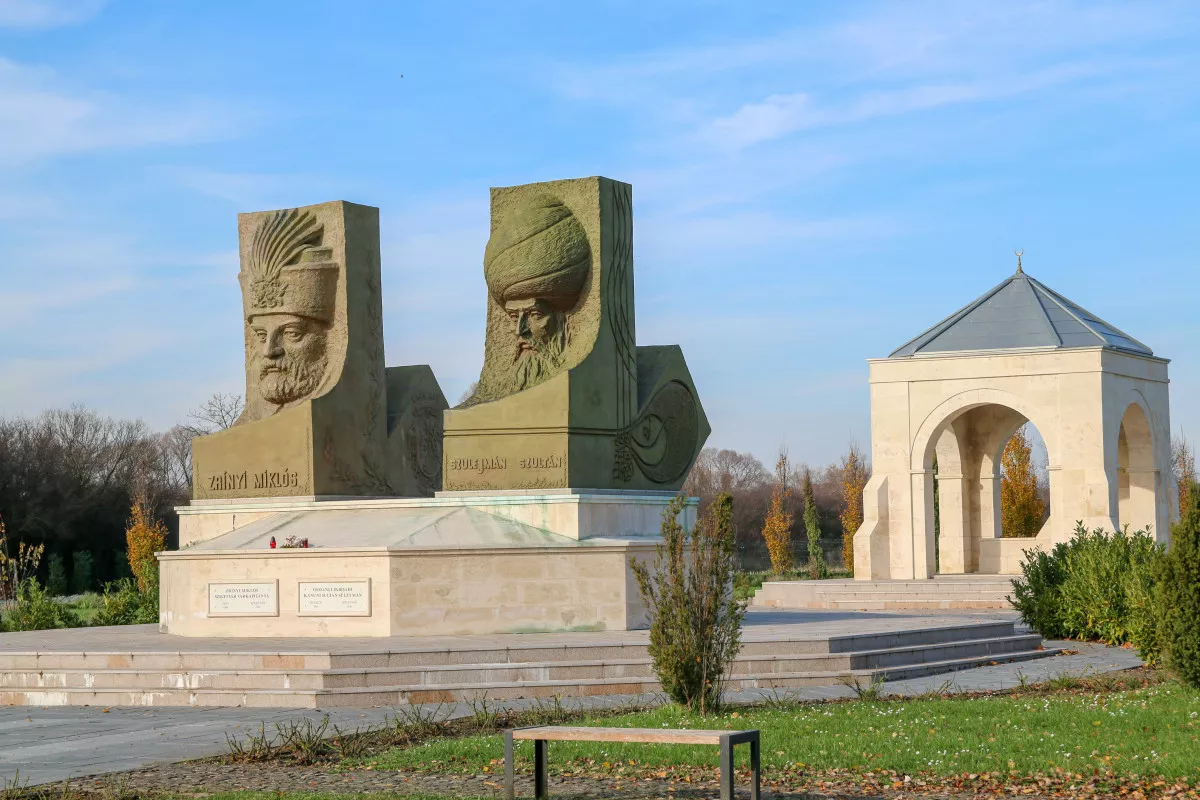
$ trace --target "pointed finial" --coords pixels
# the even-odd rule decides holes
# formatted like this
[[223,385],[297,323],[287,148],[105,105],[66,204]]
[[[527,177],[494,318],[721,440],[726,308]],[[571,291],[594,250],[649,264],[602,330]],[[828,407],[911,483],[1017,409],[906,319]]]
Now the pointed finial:
[[1016,249],[1012,252],[1017,256],[1017,268],[1016,270],[1017,274],[1023,274],[1022,257],[1025,251],[1022,249]]

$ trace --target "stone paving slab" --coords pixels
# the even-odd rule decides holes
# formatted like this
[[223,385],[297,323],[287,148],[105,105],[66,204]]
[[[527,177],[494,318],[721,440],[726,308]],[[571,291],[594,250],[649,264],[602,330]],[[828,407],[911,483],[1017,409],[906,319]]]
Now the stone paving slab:
[[[50,708],[0,707],[0,787],[17,779],[30,785],[60,781],[68,778],[125,771],[160,764],[221,754],[227,750],[226,734],[242,736],[261,724],[306,718],[318,721],[328,712],[332,724],[346,728],[383,722],[391,709],[277,710],[234,708],[127,708],[61,707]],[[987,666],[945,675],[883,684],[884,694],[914,695],[933,690],[964,692],[1013,688],[1024,678],[1034,683],[1061,675],[1087,675],[1132,668],[1142,663],[1131,650],[1057,641],[1048,645],[1068,647],[1080,653],[1022,663]],[[843,685],[792,690],[786,695],[803,701],[853,697],[854,691]],[[610,707],[635,700],[654,701],[652,696],[639,698],[603,697],[578,700],[579,704],[589,708]],[[758,690],[736,693],[729,698],[736,702],[752,702],[772,693]],[[468,715],[471,710],[462,703],[449,709],[453,716]],[[503,705],[518,708],[528,704],[519,702]]]
[[[129,653],[134,652],[201,653],[363,653],[558,647],[578,645],[647,644],[648,631],[524,633],[443,636],[351,637],[185,637],[159,633],[156,624],[4,633],[0,635],[0,654],[43,652]],[[751,608],[745,619],[743,642],[770,641],[782,636],[816,640],[837,636],[893,632],[978,623],[1016,621],[1015,611],[977,610],[949,611],[864,611],[794,610]]]

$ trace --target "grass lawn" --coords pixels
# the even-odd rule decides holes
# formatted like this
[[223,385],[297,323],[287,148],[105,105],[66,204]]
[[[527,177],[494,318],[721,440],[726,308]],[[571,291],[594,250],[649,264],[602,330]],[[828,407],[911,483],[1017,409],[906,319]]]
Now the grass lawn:
[[[413,794],[371,793],[369,795],[346,793],[304,792],[271,792],[237,791],[228,792],[204,793],[204,800],[362,800],[367,797],[371,800],[451,800],[450,795],[421,793]],[[481,796],[454,795],[453,800],[496,800],[495,795]],[[190,799],[193,795],[183,795]]]
[[[909,775],[950,775],[1004,773],[1017,775],[1100,774],[1196,780],[1200,775],[1200,693],[1172,682],[1143,688],[1109,693],[1014,694],[979,697],[846,702],[739,709],[707,720],[670,706],[582,723],[621,727],[761,729],[764,770],[785,773],[808,770],[890,770]],[[678,770],[717,766],[717,747],[552,743],[550,769],[565,774],[672,775]],[[438,772],[493,773],[502,771],[502,736],[494,734],[435,739],[406,748],[395,748],[356,763],[370,768]],[[517,747],[522,769],[529,769],[532,747],[527,742]],[[748,751],[738,747],[740,764],[746,762]]]

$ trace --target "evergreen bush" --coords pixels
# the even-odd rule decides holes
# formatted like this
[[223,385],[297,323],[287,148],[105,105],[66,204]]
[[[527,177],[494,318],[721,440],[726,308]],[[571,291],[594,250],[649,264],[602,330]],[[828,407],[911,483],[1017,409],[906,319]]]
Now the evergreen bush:
[[1161,613],[1159,633],[1167,663],[1185,683],[1194,688],[1200,688],[1200,493],[1193,492],[1190,498],[1191,504],[1182,518],[1172,529],[1171,546],[1156,570],[1155,600]]
[[1062,611],[1061,596],[1061,587],[1066,577],[1067,543],[1058,543],[1051,552],[1029,549],[1024,551],[1024,559],[1021,564],[1022,575],[1013,581],[1012,605],[1020,614],[1024,622],[1044,637],[1054,639],[1064,638],[1066,634]]
[[1050,553],[1026,549],[1020,577],[1014,580],[1013,605],[1021,614],[1023,621],[1046,638],[1066,638],[1102,642],[1112,645],[1133,644],[1145,660],[1152,663],[1160,657],[1159,627],[1161,605],[1155,599],[1155,575],[1164,556],[1162,547],[1146,532],[1086,530],[1080,522],[1071,541],[1057,544]]
[[18,587],[16,598],[0,619],[0,628],[6,632],[39,630],[78,627],[82,624],[69,607],[59,602],[33,578],[26,578]]
[[144,624],[157,623],[159,619],[158,596],[158,588],[155,583],[147,593],[140,591],[136,580],[131,578],[123,578],[105,585],[102,606],[95,617],[95,624],[101,626]]
[[72,586],[75,594],[82,594],[91,590],[94,586],[94,563],[92,553],[88,551],[74,551],[72,558]]
[[62,596],[68,593],[68,585],[64,562],[60,553],[52,553],[48,560],[48,575],[46,588],[51,596]]
[[631,557],[629,562],[648,610],[650,625],[649,653],[663,690],[674,702],[705,715],[720,710],[725,677],[740,648],[741,627],[746,605],[733,597],[734,549],[731,495],[722,492],[690,532],[677,522],[686,501],[682,496],[673,499],[664,513],[661,527],[663,543],[658,546],[655,560],[650,566]]

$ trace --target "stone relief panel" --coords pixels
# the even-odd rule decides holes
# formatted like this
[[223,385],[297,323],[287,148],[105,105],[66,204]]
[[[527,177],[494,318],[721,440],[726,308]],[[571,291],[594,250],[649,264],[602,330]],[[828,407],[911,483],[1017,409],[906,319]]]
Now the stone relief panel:
[[288,209],[266,214],[253,233],[240,277],[246,323],[248,394],[247,412],[241,422],[268,416],[323,393],[330,387],[329,342],[334,319],[340,267],[333,259],[332,248],[322,246],[324,227],[310,210]]
[[465,405],[495,400],[537,386],[571,366],[576,312],[591,273],[592,253],[585,228],[561,199],[544,192],[524,196],[497,221],[484,253],[484,271],[490,303],[495,304],[489,319],[499,321],[488,326],[493,342],[475,392]]
[[700,427],[698,404],[689,388],[681,382],[672,380],[657,390],[645,405],[639,417],[631,426],[616,436],[613,477],[628,484],[637,471],[654,484],[672,484],[685,478],[696,454],[696,442]]
[[[239,215],[240,273],[245,338],[246,410],[230,429],[193,440],[193,494],[196,499],[301,496],[429,495],[440,488],[440,411],[447,406],[435,377],[427,366],[385,368],[378,208],[340,201],[309,206]],[[437,434],[426,431],[434,417],[439,423]]]

